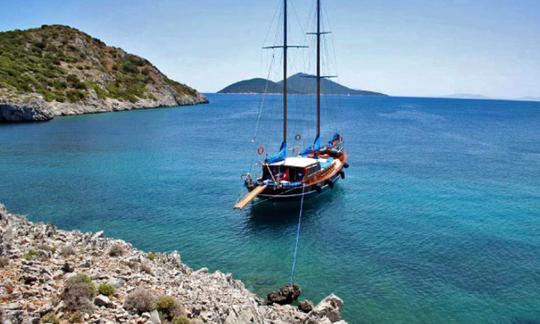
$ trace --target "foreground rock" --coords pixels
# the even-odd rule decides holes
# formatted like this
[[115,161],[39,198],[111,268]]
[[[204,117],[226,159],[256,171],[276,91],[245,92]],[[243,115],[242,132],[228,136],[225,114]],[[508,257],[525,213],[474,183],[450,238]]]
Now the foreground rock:
[[267,295],[267,303],[270,304],[281,304],[279,305],[291,304],[298,299],[301,294],[301,290],[299,286],[295,284],[291,285],[287,285],[283,287],[277,292],[272,292]]
[[5,72],[0,74],[0,122],[17,122],[44,121],[60,115],[73,115],[149,108],[191,105],[208,102],[207,98],[188,86],[170,79],[162,73],[146,59],[127,53],[121,49],[109,46],[97,39],[74,28],[60,25],[44,26],[40,28],[0,32],[0,71]]
[[233,279],[232,275],[219,272],[210,273],[205,268],[194,271],[182,263],[177,252],[166,254],[143,252],[122,241],[105,238],[102,231],[94,234],[59,230],[51,225],[35,224],[20,216],[10,214],[0,204],[0,322],[12,323],[65,322],[114,323],[326,323],[341,322],[340,312],[342,301],[334,295],[329,296],[306,314],[291,305],[267,305],[255,295],[247,290],[241,281]]

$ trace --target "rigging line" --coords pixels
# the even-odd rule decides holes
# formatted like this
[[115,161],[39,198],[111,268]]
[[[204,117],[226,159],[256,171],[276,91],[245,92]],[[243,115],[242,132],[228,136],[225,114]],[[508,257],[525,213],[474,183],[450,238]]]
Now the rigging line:
[[298,251],[299,240],[301,231],[301,223],[303,211],[304,197],[304,193],[305,185],[303,185],[302,188],[302,194],[301,198],[299,215],[298,220],[298,224],[297,228],[295,246],[293,256],[293,261],[291,269],[291,277],[290,284],[293,285],[294,281],[294,276],[296,268]]
[[[282,9],[282,5],[278,5],[280,6],[276,6],[276,8],[272,17],[272,19],[266,34],[264,39],[263,46],[265,45],[267,40],[270,35],[270,33],[272,30],[274,26],[274,24],[277,20],[278,13],[279,14],[280,14],[283,8]],[[277,23],[276,24],[277,26]]]
[[[274,64],[275,56],[276,55],[272,54],[272,59],[270,62],[268,71],[267,76],[267,83],[266,81],[264,92],[259,106],[257,119],[256,124],[254,138],[253,136],[252,142],[255,144],[260,144],[258,141],[258,136],[262,114],[265,102],[266,102],[266,94],[268,90],[270,76],[273,64]],[[252,173],[254,164],[255,164],[256,157],[254,157],[251,162],[250,166],[250,170],[249,173]]]

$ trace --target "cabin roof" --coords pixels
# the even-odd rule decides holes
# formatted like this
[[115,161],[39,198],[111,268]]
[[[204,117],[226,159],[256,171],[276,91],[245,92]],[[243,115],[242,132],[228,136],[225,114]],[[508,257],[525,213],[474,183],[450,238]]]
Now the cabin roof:
[[284,160],[276,163],[271,164],[271,166],[283,166],[296,167],[303,168],[311,166],[319,162],[318,161],[318,160],[312,158],[302,157],[289,157]]

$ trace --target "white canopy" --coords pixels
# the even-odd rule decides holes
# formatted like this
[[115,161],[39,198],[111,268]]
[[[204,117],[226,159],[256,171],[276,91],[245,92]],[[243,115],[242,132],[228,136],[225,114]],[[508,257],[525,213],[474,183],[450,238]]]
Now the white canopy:
[[289,157],[282,161],[271,164],[271,166],[285,166],[303,168],[308,167],[315,164],[319,162],[318,160],[312,158],[304,157]]

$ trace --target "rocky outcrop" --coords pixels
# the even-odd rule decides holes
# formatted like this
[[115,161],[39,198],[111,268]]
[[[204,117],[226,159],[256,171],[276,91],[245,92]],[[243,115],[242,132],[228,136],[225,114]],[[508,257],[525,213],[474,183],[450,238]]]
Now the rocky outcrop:
[[20,216],[10,214],[0,204],[0,322],[15,323],[61,322],[76,321],[92,323],[164,323],[169,321],[183,323],[346,323],[340,320],[341,300],[332,294],[311,310],[305,313],[290,305],[267,305],[244,287],[242,282],[234,279],[232,275],[219,272],[210,273],[204,268],[194,271],[181,262],[180,255],[176,252],[166,254],[142,252],[125,242],[104,237],[103,232],[89,233],[60,230],[51,225],[33,223]]
[[36,121],[46,121],[52,119],[53,115],[42,103],[38,102],[34,102],[25,104],[22,104],[3,102],[0,101],[0,122],[13,122]]

